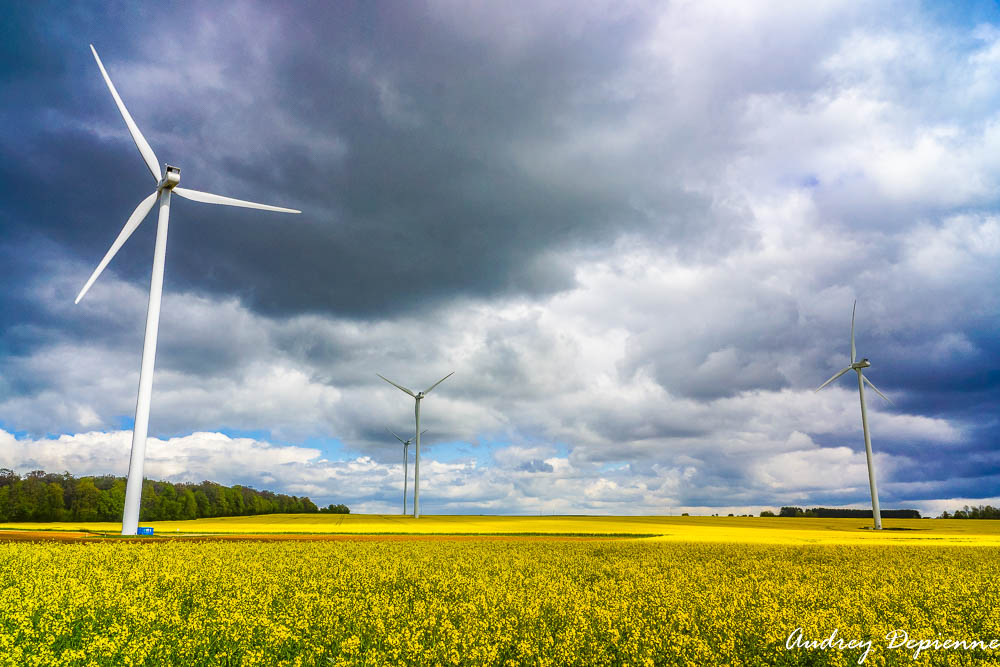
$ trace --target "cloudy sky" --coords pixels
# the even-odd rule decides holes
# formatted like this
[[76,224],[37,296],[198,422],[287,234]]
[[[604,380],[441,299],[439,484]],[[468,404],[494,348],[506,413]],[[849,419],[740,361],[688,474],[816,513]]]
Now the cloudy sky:
[[132,115],[161,160],[182,167],[182,186],[301,209],[299,217],[173,200],[146,472],[148,478],[238,483],[347,504],[356,512],[396,512],[402,501],[401,447],[384,430],[413,431],[413,400],[377,377],[377,372],[418,391],[454,371],[423,403],[422,509],[424,513],[729,513],[790,505],[870,506],[856,379],[847,375],[818,394],[812,390],[848,363],[851,307],[857,298],[857,352],[873,361],[868,376],[895,404],[867,395],[882,505],[931,512],[1000,499],[1000,15],[990,3],[470,3],[445,2],[117,4],[14,3],[6,8],[0,48],[0,466],[88,474],[127,473],[156,218],[148,217],[79,305],[72,301],[152,182],[88,50],[93,42]]

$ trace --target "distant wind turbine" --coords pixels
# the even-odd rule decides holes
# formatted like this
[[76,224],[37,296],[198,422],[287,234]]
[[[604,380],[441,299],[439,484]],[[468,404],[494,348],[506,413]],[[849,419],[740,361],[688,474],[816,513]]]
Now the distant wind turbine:
[[415,464],[414,487],[414,518],[419,518],[419,474],[420,452],[420,402],[428,393],[454,373],[453,371],[432,385],[426,390],[416,393],[376,373],[381,378],[411,396],[415,399]]
[[882,530],[880,510],[873,459],[866,409],[864,386],[865,382],[881,397],[892,405],[891,400],[887,397],[862,373],[862,369],[871,366],[870,360],[866,357],[856,362],[856,354],[854,334],[854,324],[856,305],[856,300],[852,312],[850,365],[834,375],[815,390],[817,392],[852,369],[857,372],[863,430],[873,510],[874,526],[875,530]]
[[[408,447],[414,438],[410,438],[404,441],[401,437],[386,427],[386,430],[390,433],[403,444],[404,464],[403,462],[404,476],[403,507],[403,515],[407,515],[407,497],[408,475]],[[421,435],[427,432],[427,430],[423,430]]]
[[143,349],[122,529],[122,535],[135,535],[137,531],[142,490],[144,460],[160,309],[171,193],[194,201],[290,213],[301,213],[297,210],[261,204],[179,187],[180,169],[166,164],[165,173],[161,173],[156,156],[126,108],[92,44],[93,55],[122,117],[143,159],[156,182],[156,189],[137,206],[109,250],[75,299],[78,304],[111,260],[159,200],[159,213]]

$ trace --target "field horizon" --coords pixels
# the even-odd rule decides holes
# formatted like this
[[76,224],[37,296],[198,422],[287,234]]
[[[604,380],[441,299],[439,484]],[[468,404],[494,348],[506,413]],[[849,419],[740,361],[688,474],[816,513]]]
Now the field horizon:
[[[614,516],[580,515],[544,516],[514,515],[425,515],[416,520],[412,516],[349,514],[342,515],[274,514],[268,515],[211,518],[180,521],[154,521],[141,523],[154,529],[154,537],[233,536],[241,535],[422,536],[573,537],[635,538],[661,541],[781,544],[834,544],[867,543],[875,544],[1000,545],[1000,522],[987,520],[925,519],[886,519],[883,531],[872,531],[870,520],[849,518],[731,517],[692,516]],[[75,532],[110,536],[120,532],[121,524],[116,522],[30,522],[26,523],[0,523],[0,531]]]

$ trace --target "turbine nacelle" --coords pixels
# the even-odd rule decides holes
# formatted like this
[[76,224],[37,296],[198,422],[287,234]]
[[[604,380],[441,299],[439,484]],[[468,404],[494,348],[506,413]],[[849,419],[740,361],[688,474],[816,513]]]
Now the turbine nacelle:
[[165,170],[164,177],[157,183],[157,191],[168,190],[172,190],[175,186],[179,184],[180,178],[180,168],[169,165],[165,165]]
[[855,362],[851,364],[850,368],[856,370],[872,366],[868,358],[863,358],[862,360]]

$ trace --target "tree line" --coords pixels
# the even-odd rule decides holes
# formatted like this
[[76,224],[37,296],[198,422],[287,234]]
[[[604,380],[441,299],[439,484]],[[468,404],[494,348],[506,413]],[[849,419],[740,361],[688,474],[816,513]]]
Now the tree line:
[[[804,510],[799,507],[787,506],[781,508],[777,516],[784,517],[848,518],[873,518],[873,510],[837,508],[828,508],[820,507]],[[884,518],[921,518],[919,511],[911,509],[898,509],[896,510],[881,510],[880,515]],[[765,510],[760,513],[760,517],[775,516],[773,512]]]
[[[0,470],[0,521],[120,521],[123,513],[127,478],[108,475],[76,478],[69,473],[55,474],[38,470],[27,473],[23,478],[12,470],[4,468]],[[140,521],[173,520],[280,513],[308,513],[327,512],[350,513],[345,505],[331,505],[321,510],[307,497],[290,496],[237,485],[230,487],[209,481],[193,484],[146,480],[143,484]]]
[[945,511],[938,517],[945,519],[951,518],[958,519],[1000,519],[1000,508],[995,508],[990,505],[971,507],[966,504],[962,510],[956,510],[952,513]]

